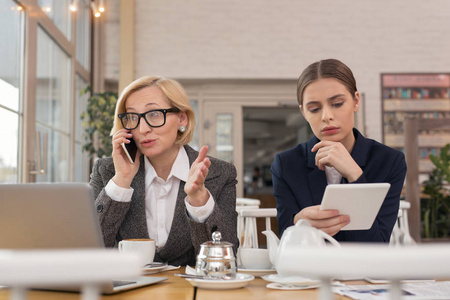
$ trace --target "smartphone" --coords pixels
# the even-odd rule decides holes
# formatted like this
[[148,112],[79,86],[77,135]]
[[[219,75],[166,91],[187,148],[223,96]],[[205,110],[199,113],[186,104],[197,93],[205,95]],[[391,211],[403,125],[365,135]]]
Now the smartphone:
[[121,144],[127,156],[131,163],[135,163],[134,162],[136,155],[137,150],[137,146],[134,140],[135,139],[130,138],[130,143],[126,144],[127,143],[123,143]]

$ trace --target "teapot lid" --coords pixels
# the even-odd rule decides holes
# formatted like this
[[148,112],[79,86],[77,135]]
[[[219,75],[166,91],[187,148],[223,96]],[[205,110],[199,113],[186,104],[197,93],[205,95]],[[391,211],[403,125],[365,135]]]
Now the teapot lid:
[[202,246],[211,247],[226,247],[233,246],[233,244],[228,242],[223,241],[223,242],[221,241],[222,237],[221,232],[217,231],[214,231],[212,234],[212,241],[208,241],[202,244]]

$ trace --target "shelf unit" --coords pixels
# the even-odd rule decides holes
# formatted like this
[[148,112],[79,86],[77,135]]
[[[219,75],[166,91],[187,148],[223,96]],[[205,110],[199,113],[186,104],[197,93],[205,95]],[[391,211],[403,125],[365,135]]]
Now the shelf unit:
[[[381,74],[382,101],[383,143],[393,148],[404,151],[404,119],[408,116],[424,119],[444,119],[450,121],[450,74],[409,74],[402,73],[398,74]],[[450,130],[430,130],[419,132],[418,140],[419,142],[419,173],[426,174],[432,170],[433,165],[429,159],[429,154],[438,155],[440,150],[445,144],[450,142]]]

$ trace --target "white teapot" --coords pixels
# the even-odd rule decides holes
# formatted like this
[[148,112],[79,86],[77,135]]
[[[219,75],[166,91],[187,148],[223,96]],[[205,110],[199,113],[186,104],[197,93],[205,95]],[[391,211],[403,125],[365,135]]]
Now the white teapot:
[[271,263],[274,265],[278,273],[282,276],[292,276],[297,274],[293,273],[289,263],[295,258],[299,248],[304,247],[321,247],[326,246],[325,239],[335,246],[340,247],[340,244],[331,236],[319,229],[312,227],[308,221],[301,219],[294,225],[287,228],[284,232],[280,241],[273,231],[267,230],[262,232],[267,238],[268,249]]

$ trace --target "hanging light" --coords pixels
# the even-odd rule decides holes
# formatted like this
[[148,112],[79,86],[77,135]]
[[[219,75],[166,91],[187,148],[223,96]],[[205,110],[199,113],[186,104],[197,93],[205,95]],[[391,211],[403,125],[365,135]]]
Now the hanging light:
[[105,11],[104,0],[99,0],[99,12],[103,13]]
[[90,3],[91,7],[91,8],[95,17],[97,18],[101,16],[101,14],[98,8],[97,7],[96,3],[94,1]]
[[77,11],[77,2],[79,1],[75,0],[72,0],[72,2],[69,6],[70,10],[73,12]]

